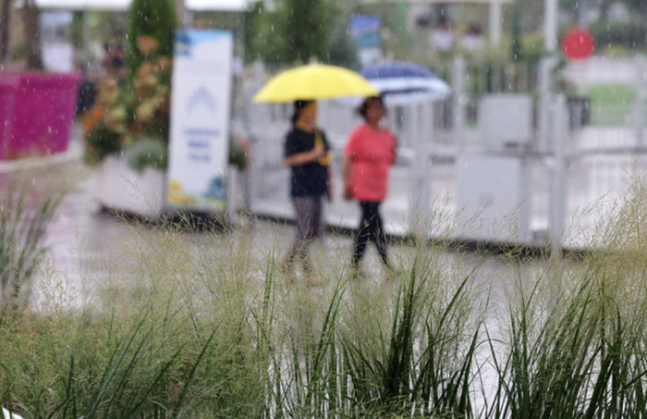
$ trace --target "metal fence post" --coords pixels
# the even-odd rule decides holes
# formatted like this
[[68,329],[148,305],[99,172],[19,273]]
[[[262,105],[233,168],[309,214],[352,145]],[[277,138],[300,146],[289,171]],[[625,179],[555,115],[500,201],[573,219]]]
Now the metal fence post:
[[248,172],[249,192],[249,204],[248,208],[250,212],[254,212],[256,205],[260,200],[260,194],[262,190],[261,179],[262,181],[262,169],[264,150],[262,150],[263,142],[267,140],[263,135],[262,127],[266,127],[269,122],[266,110],[261,108],[260,105],[254,105],[252,100],[254,95],[261,87],[265,81],[266,73],[264,63],[260,60],[256,60],[254,63],[253,77],[247,82],[251,84],[248,91],[248,96],[245,105],[247,107],[249,126],[248,130],[251,150]]
[[453,118],[453,134],[459,151],[466,149],[465,132],[465,95],[466,63],[463,58],[458,58],[454,60],[453,67],[452,81],[453,87],[452,108]]
[[551,135],[553,139],[552,146],[552,158],[553,162],[552,167],[550,203],[550,226],[551,248],[552,255],[558,257],[561,255],[565,230],[567,202],[567,192],[566,154],[569,138],[569,122],[567,105],[564,96],[560,95],[551,103],[550,109]]
[[[411,175],[410,203],[409,208],[410,213],[409,232],[417,236],[424,232],[419,228],[425,226],[426,218],[429,214],[429,210],[431,203],[431,187],[430,164],[431,157],[429,143],[430,138],[433,134],[430,132],[425,132],[420,125],[424,122],[421,118],[421,105],[411,107],[411,120],[409,123],[412,128],[411,134],[413,152],[414,152]],[[434,112],[433,107],[429,107],[429,115],[424,116],[433,120],[434,116]],[[417,224],[422,221],[422,225]]]
[[647,99],[647,84],[646,86],[647,78],[647,66],[644,58],[637,58],[636,60],[637,80],[635,106],[634,104],[634,122],[636,133],[636,146],[641,149],[645,147],[645,136],[644,132],[645,122],[645,102]]
[[502,31],[502,0],[494,0],[490,2],[489,17],[490,39],[490,46],[494,48],[499,47],[501,43]]
[[545,57],[540,61],[538,79],[539,84],[538,123],[538,143],[536,149],[541,152],[547,152],[550,148],[549,139],[550,131],[551,86],[551,74],[556,62],[554,58],[550,57]]

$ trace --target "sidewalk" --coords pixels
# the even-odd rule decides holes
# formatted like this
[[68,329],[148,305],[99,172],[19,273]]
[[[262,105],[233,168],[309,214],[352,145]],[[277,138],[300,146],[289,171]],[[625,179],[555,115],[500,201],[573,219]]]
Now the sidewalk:
[[[564,242],[565,247],[581,248],[590,242],[590,236],[598,224],[606,220],[613,205],[621,200],[629,186],[628,182],[636,177],[647,168],[647,153],[637,152],[631,141],[633,132],[629,129],[610,129],[586,128],[574,136],[567,168],[566,221],[567,233]],[[397,236],[426,233],[430,239],[446,238],[451,235],[453,218],[461,209],[457,208],[458,170],[455,159],[443,159],[432,165],[431,176],[432,201],[427,212],[421,215],[409,209],[409,201],[411,196],[408,168],[404,166],[395,167],[391,174],[389,195],[382,207],[386,233]],[[548,159],[530,161],[531,186],[530,215],[531,246],[541,246],[546,244],[550,223],[550,186],[552,162]],[[293,219],[293,212],[288,193],[288,171],[277,164],[270,170],[266,169],[260,181],[262,192],[251,203],[252,212],[259,215],[285,220]],[[360,217],[359,209],[356,203],[344,201],[341,196],[342,183],[339,170],[335,170],[334,182],[335,198],[333,203],[327,205],[326,221],[329,226],[356,230]],[[419,230],[419,225],[427,226],[427,232],[411,231],[410,222],[412,215],[421,221],[414,230]],[[499,214],[502,218],[509,214]]]

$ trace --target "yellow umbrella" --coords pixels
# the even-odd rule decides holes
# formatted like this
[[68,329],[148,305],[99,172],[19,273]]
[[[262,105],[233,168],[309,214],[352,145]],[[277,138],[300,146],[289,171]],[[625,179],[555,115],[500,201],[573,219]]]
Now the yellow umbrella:
[[276,103],[281,103],[299,100],[318,100],[357,96],[371,96],[379,94],[362,76],[350,70],[334,66],[319,64],[310,64],[289,70],[283,72],[271,79],[254,98],[255,103],[267,102]]

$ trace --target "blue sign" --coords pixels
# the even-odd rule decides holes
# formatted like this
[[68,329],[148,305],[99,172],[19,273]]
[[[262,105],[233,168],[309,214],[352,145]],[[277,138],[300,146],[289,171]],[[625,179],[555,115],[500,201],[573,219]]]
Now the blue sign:
[[382,27],[381,19],[377,16],[362,15],[352,17],[350,21],[349,28],[351,37],[354,39],[359,48],[380,48],[381,44],[381,36],[380,32]]

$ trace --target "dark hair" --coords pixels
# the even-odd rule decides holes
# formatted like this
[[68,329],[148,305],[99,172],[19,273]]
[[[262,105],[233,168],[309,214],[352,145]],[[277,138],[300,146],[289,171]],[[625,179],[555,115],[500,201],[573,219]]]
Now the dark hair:
[[362,104],[358,109],[358,113],[362,118],[366,120],[367,118],[367,114],[368,108],[371,102],[377,101],[378,102],[384,107],[384,102],[383,97],[384,96],[380,95],[379,96],[375,96],[367,97]]
[[314,101],[312,100],[296,100],[294,103],[294,111],[293,115],[291,119],[292,125],[295,125],[299,117],[299,111],[305,108],[311,103]]

